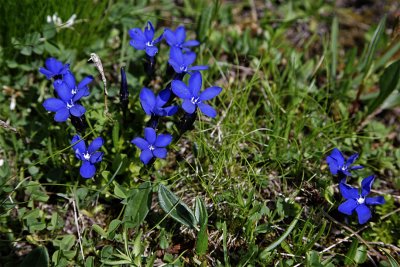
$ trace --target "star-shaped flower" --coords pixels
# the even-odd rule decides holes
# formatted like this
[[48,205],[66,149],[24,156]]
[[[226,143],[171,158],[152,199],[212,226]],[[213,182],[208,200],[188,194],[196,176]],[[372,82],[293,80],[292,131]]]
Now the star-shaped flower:
[[194,62],[196,58],[196,54],[193,52],[189,52],[183,53],[180,48],[175,47],[171,47],[170,52],[169,64],[171,65],[176,73],[186,73],[192,71],[207,70],[209,66],[200,65],[202,66],[191,66]]
[[79,91],[84,90],[84,92],[81,92],[83,96],[84,97],[89,95],[90,94],[88,86],[88,84],[92,82],[94,78],[92,77],[94,76],[89,76],[85,77],[77,86],[76,81],[74,75],[70,72],[68,71],[63,77],[62,82],[54,82],[54,86],[57,92],[58,91],[64,91],[68,90],[71,91],[72,95],[74,95]]
[[200,72],[195,72],[189,79],[189,83],[187,87],[184,82],[177,80],[172,81],[172,89],[175,95],[183,99],[182,107],[186,112],[190,114],[194,113],[197,107],[207,116],[214,118],[217,114],[215,110],[210,106],[203,102],[213,98],[219,94],[222,90],[222,88],[216,86],[210,87],[206,89],[200,93],[202,85],[202,77]]
[[103,138],[99,137],[95,138],[87,149],[86,145],[79,135],[75,135],[70,143],[73,144],[73,149],[77,158],[83,162],[80,168],[80,175],[84,178],[91,178],[95,175],[96,169],[95,164],[101,161],[104,153],[98,151],[104,142]]
[[131,143],[136,145],[137,147],[141,149],[140,159],[144,165],[149,163],[152,158],[166,158],[167,154],[167,150],[165,147],[170,144],[172,140],[172,136],[169,134],[163,134],[157,135],[153,128],[147,127],[144,131],[144,139],[140,137],[137,137],[132,140]]
[[381,196],[375,197],[366,197],[370,192],[375,176],[373,175],[362,180],[361,187],[361,194],[358,189],[352,187],[348,185],[342,180],[339,185],[340,191],[342,195],[346,200],[338,208],[339,211],[347,215],[351,215],[355,210],[358,216],[358,220],[360,224],[366,223],[371,217],[371,213],[370,209],[367,205],[380,205],[385,203],[385,199]]
[[45,75],[48,80],[49,80],[54,77],[56,79],[61,79],[62,75],[66,74],[69,70],[69,64],[67,64],[63,65],[63,63],[54,58],[50,58],[46,59],[45,64],[46,68],[41,67],[39,68],[39,72]]
[[168,101],[172,92],[168,89],[165,89],[160,92],[156,97],[153,92],[149,89],[147,88],[143,88],[140,93],[140,102],[142,107],[146,114],[150,115],[163,116],[171,116],[175,114],[178,110],[178,107],[176,106],[163,107]]
[[201,43],[195,40],[190,40],[185,42],[186,36],[185,28],[182,26],[178,26],[175,31],[173,31],[169,29],[165,29],[163,34],[166,41],[170,47],[176,47],[184,50],[185,51],[190,51],[189,47],[197,46]]
[[67,120],[71,115],[77,117],[81,117],[87,110],[78,102],[87,92],[86,90],[79,90],[73,95],[73,91],[68,88],[66,89],[64,84],[62,80],[56,80],[54,83],[55,90],[59,98],[50,98],[45,100],[43,104],[44,107],[47,111],[56,112],[54,119],[57,122],[63,122]]
[[358,157],[359,156],[357,153],[350,156],[345,162],[345,159],[339,149],[335,148],[334,148],[331,153],[326,159],[330,169],[330,171],[333,175],[342,174],[343,174],[347,176],[351,176],[350,170],[356,170],[361,169],[364,167],[362,166],[351,166]]
[[158,48],[155,45],[161,41],[164,35],[160,35],[157,39],[153,40],[155,32],[154,28],[151,22],[149,20],[143,32],[140,28],[134,28],[129,30],[129,34],[132,39],[130,42],[130,45],[139,50],[145,50],[146,54],[151,57],[154,57],[157,52],[158,52]]

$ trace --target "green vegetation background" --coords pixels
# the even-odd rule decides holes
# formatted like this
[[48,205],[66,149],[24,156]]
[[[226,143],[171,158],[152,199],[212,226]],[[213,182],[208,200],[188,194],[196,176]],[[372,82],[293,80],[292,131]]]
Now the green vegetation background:
[[[2,266],[111,266],[358,266],[398,266],[400,247],[399,187],[400,151],[399,117],[400,31],[397,1],[256,1],[25,1],[2,2],[0,9],[0,121],[0,261]],[[202,42],[197,51],[197,65],[209,64],[210,70],[204,72],[204,86],[218,85],[224,90],[212,105],[219,111],[216,120],[200,117],[193,130],[176,139],[166,160],[157,160],[154,168],[143,168],[138,158],[139,151],[128,142],[142,133],[146,118],[138,101],[139,90],[144,86],[160,91],[169,81],[165,73],[169,49],[162,43],[158,57],[156,78],[151,80],[144,74],[144,53],[129,47],[128,29],[142,27],[151,20],[161,34],[163,27],[185,26],[190,36]],[[96,81],[90,85],[91,95],[82,102],[88,109],[86,116],[90,126],[88,141],[99,135],[106,139],[103,151],[105,155],[94,180],[85,180],[79,177],[79,162],[75,159],[69,143],[75,131],[70,123],[58,125],[42,106],[44,99],[52,96],[52,85],[37,71],[50,56],[69,63],[78,80],[87,75],[95,75]],[[361,179],[373,173],[377,175],[372,192],[385,197],[387,203],[373,210],[373,218],[365,225],[359,227],[355,216],[347,218],[336,211],[342,199],[337,188],[338,180],[330,174],[324,159],[335,146],[348,155],[360,152],[358,163],[366,167],[350,179],[350,184],[358,187]],[[105,117],[101,81],[95,69],[87,60],[93,51],[101,57],[110,89],[110,115]],[[190,228],[180,221],[185,215],[175,213],[173,205],[169,214],[160,203],[160,194],[179,201],[184,209],[193,210],[201,227]],[[126,66],[130,95],[129,112],[125,121],[118,104],[120,66]],[[77,19],[72,27],[47,23],[47,17],[57,13],[64,23],[75,13]],[[176,134],[178,130],[173,119],[165,121],[163,130]]]

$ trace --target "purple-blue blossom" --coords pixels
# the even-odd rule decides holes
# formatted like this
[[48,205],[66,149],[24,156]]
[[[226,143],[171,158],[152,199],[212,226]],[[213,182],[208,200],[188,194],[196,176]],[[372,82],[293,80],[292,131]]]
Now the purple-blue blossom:
[[172,92],[168,89],[163,89],[156,97],[150,89],[146,88],[142,88],[140,95],[140,102],[143,109],[147,115],[158,116],[171,116],[175,114],[178,110],[178,106],[173,106],[163,107],[168,101]]
[[96,169],[95,164],[101,162],[104,154],[105,153],[97,151],[101,148],[102,144],[103,146],[104,141],[102,137],[98,137],[93,140],[91,144],[87,148],[84,140],[81,140],[81,137],[79,135],[75,135],[72,139],[71,144],[73,144],[73,149],[77,158],[83,162],[80,168],[80,175],[84,178],[91,178],[95,175]]
[[158,52],[158,48],[155,46],[162,40],[163,36],[164,35],[161,35],[153,41],[155,30],[151,22],[149,20],[143,32],[140,28],[134,28],[129,30],[129,34],[132,39],[131,41],[130,39],[130,45],[134,47],[135,49],[140,50],[145,50],[146,54],[151,57],[154,57],[157,52]]
[[339,211],[347,215],[352,215],[353,212],[356,211],[358,218],[359,223],[362,224],[366,223],[371,217],[371,211],[368,205],[380,205],[385,203],[385,199],[381,196],[373,197],[366,197],[370,192],[375,176],[373,175],[362,180],[361,187],[361,193],[359,189],[352,187],[348,185],[342,180],[339,185],[339,188],[342,195],[346,200],[338,208]]
[[62,80],[56,80],[54,83],[55,90],[59,98],[49,98],[44,101],[43,106],[47,111],[56,112],[54,119],[57,122],[63,122],[67,120],[71,115],[77,117],[81,117],[87,110],[78,102],[83,96],[88,95],[88,91],[86,89],[78,90],[75,92],[66,86]]
[[204,102],[211,99],[215,97],[222,91],[221,87],[214,86],[206,89],[202,92],[200,92],[202,85],[202,77],[200,72],[194,72],[192,76],[189,79],[188,87],[184,82],[177,80],[172,81],[172,90],[179,98],[183,99],[182,107],[187,113],[191,114],[195,112],[197,107],[201,110],[201,112],[207,116],[214,118],[217,114],[214,108]]
[[351,166],[359,156],[357,153],[350,156],[346,161],[339,149],[335,148],[334,148],[331,153],[326,159],[330,169],[330,171],[333,175],[342,174],[346,175],[347,176],[351,176],[350,170],[356,170],[361,169],[364,167],[362,166]]
[[141,150],[140,159],[142,163],[146,165],[154,158],[166,158],[167,154],[167,150],[165,147],[169,145],[172,140],[172,136],[169,134],[163,134],[157,135],[154,129],[147,126],[144,131],[144,138],[138,137],[134,138],[131,143],[136,145]]
[[170,29],[165,29],[163,34],[164,38],[170,47],[176,47],[181,49],[185,51],[190,51],[189,47],[192,47],[197,46],[201,43],[195,40],[191,40],[185,41],[186,39],[186,34],[184,26],[178,26],[174,32]]
[[189,52],[183,53],[182,50],[176,47],[171,47],[170,52],[169,63],[173,68],[176,73],[187,73],[191,71],[195,71],[206,70],[208,69],[208,66],[203,65],[197,66],[192,66],[196,58],[196,54],[193,52]]
[[[62,78],[63,75],[67,73],[69,70],[69,64],[64,64],[56,59],[51,57],[51,58],[46,59],[45,64],[46,68],[42,67],[39,68],[39,72],[45,75],[48,80],[49,80],[54,77],[56,79]],[[60,76],[61,76],[61,77],[57,77]]]

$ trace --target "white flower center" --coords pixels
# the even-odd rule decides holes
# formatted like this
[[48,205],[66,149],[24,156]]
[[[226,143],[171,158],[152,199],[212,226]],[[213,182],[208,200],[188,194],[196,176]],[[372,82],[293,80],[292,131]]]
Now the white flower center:
[[152,47],[153,45],[153,41],[148,41],[146,44],[146,46]]
[[180,70],[183,72],[187,72],[188,69],[187,66],[183,65],[181,67],[180,65]]
[[77,88],[75,88],[71,90],[71,92],[74,96],[77,92]]
[[85,160],[89,160],[90,159],[90,155],[87,151],[86,153],[83,153],[83,158],[84,156]]
[[67,103],[67,108],[69,109],[73,107],[74,105],[72,99],[68,102]]
[[153,145],[149,145],[148,147],[150,151],[156,150],[155,149],[155,147]]
[[347,169],[345,165],[341,167],[341,170],[344,171]]
[[199,98],[199,97],[196,98],[194,97],[191,98],[191,102],[192,104],[196,104],[200,103]]
[[360,196],[357,200],[357,203],[361,205],[362,204],[364,204],[365,200],[365,198]]

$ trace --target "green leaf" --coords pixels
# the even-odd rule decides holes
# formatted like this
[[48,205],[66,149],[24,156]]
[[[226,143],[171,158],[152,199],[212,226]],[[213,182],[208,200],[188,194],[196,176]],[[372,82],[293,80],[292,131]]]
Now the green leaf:
[[202,10],[201,14],[198,20],[197,31],[197,38],[200,42],[204,42],[208,38],[211,27],[211,25],[213,18],[217,13],[218,5],[219,5],[219,1],[214,1],[214,4],[210,5]]
[[107,230],[107,235],[108,239],[113,239],[115,234],[116,229],[118,228],[121,223],[121,221],[117,219],[113,219],[109,225],[108,232]]
[[125,189],[126,188],[124,188],[115,181],[113,181],[114,187],[114,193],[117,197],[125,199],[126,197],[127,199],[127,193]]
[[162,209],[169,215],[177,221],[186,226],[191,228],[195,228],[196,224],[196,219],[191,209],[184,203],[173,193],[167,188],[162,184],[160,184],[158,191],[159,203]]
[[107,234],[104,230],[104,229],[99,226],[100,225],[95,224],[93,226],[92,224],[92,229],[102,236],[102,237],[106,237],[107,235]]
[[365,245],[362,245],[358,247],[355,254],[354,259],[357,264],[361,264],[364,263],[367,259],[367,249]]
[[116,120],[114,123],[112,131],[112,137],[113,145],[116,151],[118,152],[119,150],[119,128],[120,130],[119,122]]
[[314,251],[308,251],[306,254],[306,267],[321,267],[325,266],[321,263],[321,260],[318,252]]
[[337,63],[338,40],[338,32],[339,30],[337,17],[334,17],[334,18],[331,29],[331,67],[330,80],[331,90],[335,90],[336,75]]
[[49,257],[48,252],[46,248],[41,246],[36,248],[29,253],[24,259],[20,266],[21,267],[42,267],[49,266]]
[[358,245],[358,239],[354,238],[356,239],[353,239],[352,243],[346,255],[344,263],[346,264],[344,265],[349,265],[354,264],[355,260],[355,256],[357,251]]
[[150,182],[144,182],[136,189],[132,189],[128,200],[124,214],[124,221],[128,223],[132,227],[139,225],[143,222],[147,215],[151,206],[151,196],[152,186]]
[[291,223],[287,229],[283,234],[283,235],[279,237],[276,241],[271,244],[266,248],[259,254],[260,259],[264,259],[265,258],[264,255],[268,255],[268,253],[277,247],[282,242],[283,242],[292,231],[296,225],[302,213],[303,209],[303,207],[298,213],[295,218]]
[[380,90],[379,94],[368,106],[368,114],[370,114],[376,110],[394,90],[399,89],[400,85],[400,60],[398,60],[387,67],[384,72],[380,78],[379,83]]
[[384,249],[381,250],[387,257],[391,267],[400,267],[400,264]]
[[85,263],[85,267],[92,267],[96,266],[94,264],[94,256],[89,256],[88,258],[87,256]]
[[386,14],[381,20],[374,33],[370,43],[369,44],[366,52],[363,56],[363,60],[361,64],[360,65],[360,72],[364,72],[363,73],[364,78],[368,73],[368,72],[371,67],[373,58],[378,44],[385,29],[386,19]]
[[208,219],[208,215],[206,207],[203,200],[201,198],[197,197],[196,196],[195,205],[195,216],[197,220],[200,225],[200,230],[197,237],[196,246],[196,253],[200,256],[202,256],[206,254],[208,247],[208,233],[207,229]]

